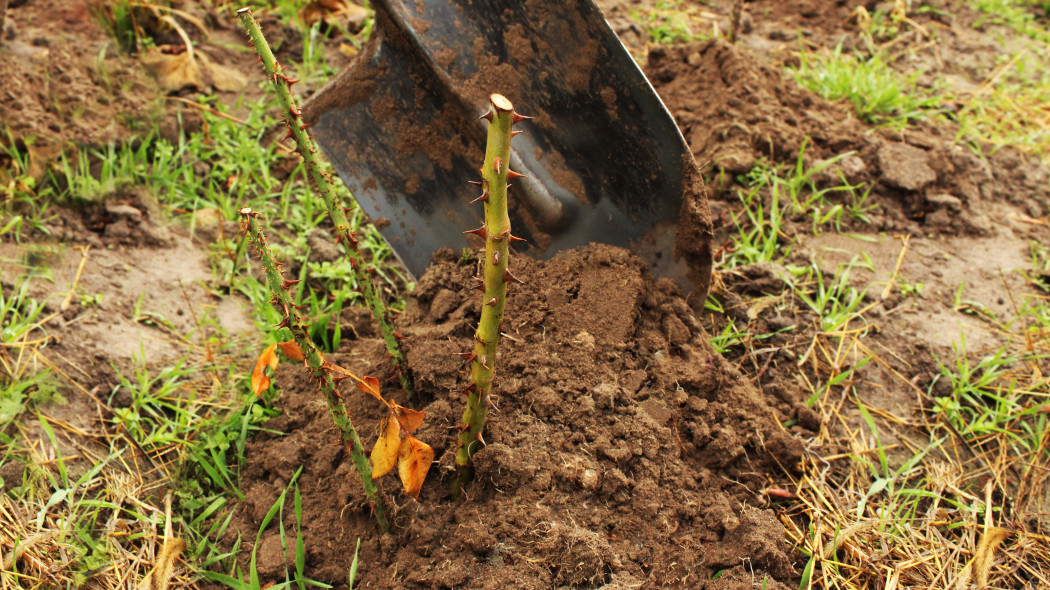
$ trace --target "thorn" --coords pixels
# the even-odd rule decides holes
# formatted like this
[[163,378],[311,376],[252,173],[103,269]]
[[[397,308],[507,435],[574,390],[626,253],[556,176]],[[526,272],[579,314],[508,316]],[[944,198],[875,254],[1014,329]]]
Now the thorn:
[[478,197],[471,201],[470,201],[469,205],[477,202],[480,201],[487,203],[489,200],[489,195],[488,191],[485,191]]
[[497,175],[501,174],[502,166],[502,158],[495,158],[493,161],[493,167],[494,171]]
[[469,183],[473,185],[481,187],[482,185],[483,187],[483,182],[481,181],[466,181]]
[[504,322],[505,321],[501,320],[498,327],[498,332],[502,333],[503,329]]
[[287,126],[286,130],[286,134],[281,138],[280,142],[290,139],[293,137],[293,131],[291,127]]
[[499,251],[495,251],[494,253],[493,251],[492,261],[493,265],[498,265],[499,263],[500,258]]
[[514,275],[509,269],[505,269],[503,277],[505,283],[512,283],[525,284],[521,280]]
[[499,233],[494,239],[496,240],[500,240],[501,241],[507,238],[510,234],[510,229],[508,228]]
[[468,352],[460,353],[453,353],[454,355],[462,357],[468,362],[473,361],[476,357],[475,353],[472,351]]
[[312,125],[308,123],[301,123],[299,127],[300,129],[304,131],[311,127]]
[[393,334],[393,335],[396,340],[400,340],[404,338],[404,336],[399,333],[395,331]]
[[476,391],[476,383],[471,382],[467,387],[466,387],[458,391],[463,394],[467,394],[472,393]]
[[515,124],[523,120],[530,120],[535,118],[530,116],[521,115],[514,111],[513,115],[512,124]]
[[511,179],[525,177],[526,175],[516,172],[512,170],[508,169],[507,173],[508,179]]
[[292,286],[300,282],[300,280],[295,280],[285,279],[283,284],[282,287],[284,290],[287,290]]
[[288,109],[290,114],[294,117],[299,118],[301,117],[301,113],[298,110],[294,105],[289,105]]
[[483,279],[476,277],[472,277],[473,280],[477,281],[477,284],[473,285],[470,289],[481,291],[479,292],[484,292],[485,288]]
[[511,138],[512,138],[520,134],[524,133],[524,130],[515,130],[511,132]]
[[478,431],[476,435],[477,440],[484,446],[487,446],[483,438],[482,433],[481,431]]
[[487,356],[483,355],[482,355],[479,360],[480,363],[482,367],[483,367],[487,370],[491,370],[491,369],[487,364],[487,360],[488,362]]
[[463,232],[465,234],[472,234],[477,235],[483,239],[487,237],[487,233],[484,224],[482,226],[476,229],[472,230],[468,230]]
[[479,117],[479,119],[485,119],[489,121],[491,123],[493,119],[493,114],[491,109],[484,114]]
[[489,301],[484,304],[486,306],[496,306],[498,302],[496,297],[492,297]]
[[294,84],[299,82],[301,80],[297,79],[291,78],[283,74],[281,74],[281,76],[284,80],[289,88],[291,88]]
[[512,235],[509,235],[509,237],[510,243],[519,242],[523,242],[527,241],[526,239],[517,237]]

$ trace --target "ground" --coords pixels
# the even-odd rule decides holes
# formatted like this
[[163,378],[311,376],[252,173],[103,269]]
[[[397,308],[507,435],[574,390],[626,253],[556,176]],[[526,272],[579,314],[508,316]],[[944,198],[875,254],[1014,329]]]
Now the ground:
[[[297,295],[315,322],[310,334],[334,363],[384,379],[384,393],[404,404],[370,315],[360,307],[321,206],[312,204],[296,155],[281,142],[280,117],[230,6],[189,2],[133,8],[120,2],[11,1],[3,24],[0,180],[0,310],[3,326],[0,391],[0,587],[258,587],[271,583],[348,585],[352,562],[361,588],[537,588],[1050,587],[1047,408],[1050,330],[1050,88],[1046,2],[744,2],[738,19],[732,2],[599,1],[599,5],[676,120],[704,175],[714,226],[715,272],[707,302],[696,300],[623,249],[592,244],[541,262],[518,256],[500,351],[496,395],[473,482],[459,501],[448,492],[466,376],[459,353],[468,348],[482,301],[468,287],[478,264],[472,252],[441,251],[418,281],[400,271],[365,219],[353,218],[395,319],[426,420],[415,435],[435,448],[435,462],[417,500],[402,493],[393,476],[377,480],[395,527],[382,535],[316,384],[294,362],[279,365],[272,388],[256,399],[247,382],[264,346],[283,338],[254,252],[239,235],[239,208],[261,210],[288,277],[304,278]],[[372,27],[369,12],[347,1],[257,6],[264,30],[308,94],[354,57]],[[369,449],[385,409],[344,384],[343,397]]]

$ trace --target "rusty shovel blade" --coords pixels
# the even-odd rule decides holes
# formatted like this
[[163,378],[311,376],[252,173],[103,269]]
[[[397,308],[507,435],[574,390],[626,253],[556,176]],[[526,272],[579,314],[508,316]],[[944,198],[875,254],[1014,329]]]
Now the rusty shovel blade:
[[[647,260],[656,274],[683,280],[690,274],[694,297],[706,290],[710,269],[710,225],[703,185],[684,138],[651,86],[591,0],[371,0],[377,16],[373,35],[354,62],[304,104],[303,112],[323,150],[347,185],[413,276],[420,276],[437,249],[467,247],[463,231],[478,226],[483,218],[482,204],[470,202],[481,193],[466,182],[480,179],[478,168],[484,157],[485,125],[477,118],[486,112],[488,95],[495,92],[510,98],[519,113],[535,117],[518,125],[525,132],[514,139],[511,169],[527,176],[513,181],[509,197],[514,234],[528,239],[522,252],[546,259],[560,251],[596,241],[630,248]],[[676,239],[682,260],[673,261]],[[680,213],[692,220],[679,225]]]

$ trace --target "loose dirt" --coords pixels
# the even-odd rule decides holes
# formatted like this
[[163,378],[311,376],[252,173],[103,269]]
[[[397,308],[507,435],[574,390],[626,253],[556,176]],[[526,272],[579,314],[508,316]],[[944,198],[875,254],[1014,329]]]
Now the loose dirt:
[[[443,250],[419,283],[399,324],[427,419],[417,436],[433,445],[439,459],[418,502],[402,497],[395,479],[382,482],[398,529],[380,540],[325,407],[299,366],[283,366],[278,372],[284,415],[267,424],[287,436],[258,436],[249,448],[245,480],[252,482],[231,534],[251,535],[298,465],[306,466],[299,481],[304,507],[303,526],[313,575],[325,583],[343,584],[356,539],[362,538],[360,587],[473,588],[627,587],[636,584],[681,587],[749,587],[753,579],[790,581],[798,575],[797,558],[783,542],[783,529],[762,492],[777,471],[795,465],[803,450],[797,434],[778,425],[803,407],[800,398],[770,401],[711,349],[707,336],[672,282],[649,275],[643,262],[616,247],[592,246],[567,252],[548,262],[514,259],[515,272],[527,282],[510,294],[491,421],[476,457],[477,477],[462,501],[450,501],[448,487],[454,472],[454,428],[460,421],[465,374],[457,353],[469,344],[481,303],[467,287],[478,263]],[[378,340],[356,340],[338,362],[361,372],[383,374],[385,352]],[[372,399],[346,391],[355,420],[373,441],[381,411]],[[263,561],[269,575],[284,574],[274,527],[265,532],[262,547],[278,551]],[[287,515],[285,526],[295,528],[294,516]],[[713,574],[726,569],[717,583],[710,582]]]

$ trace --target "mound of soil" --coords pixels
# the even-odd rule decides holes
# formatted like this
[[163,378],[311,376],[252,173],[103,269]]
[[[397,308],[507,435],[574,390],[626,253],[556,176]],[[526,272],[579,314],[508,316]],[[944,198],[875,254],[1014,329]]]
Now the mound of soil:
[[[287,435],[258,435],[249,445],[243,480],[251,484],[229,534],[253,538],[264,515],[300,464],[308,570],[318,581],[343,586],[357,539],[362,538],[360,588],[502,588],[607,587],[751,588],[754,580],[767,579],[766,588],[790,586],[801,566],[787,544],[781,523],[762,495],[770,474],[797,464],[803,450],[799,439],[779,425],[805,407],[800,400],[770,402],[716,353],[672,281],[652,278],[641,261],[622,249],[597,245],[570,251],[544,262],[516,258],[514,271],[528,282],[511,293],[497,368],[498,380],[484,446],[476,455],[477,476],[460,502],[450,500],[455,430],[461,416],[466,373],[455,353],[469,346],[481,300],[466,287],[477,266],[448,250],[440,251],[412,297],[399,325],[428,420],[417,436],[433,446],[440,463],[432,469],[418,502],[404,497],[393,477],[382,482],[397,528],[380,539],[362,491],[320,396],[299,366],[283,365],[278,372],[284,414],[266,425]],[[379,340],[360,339],[333,360],[360,372],[384,373],[385,353]],[[260,571],[270,580],[285,576],[277,523],[265,530],[259,550]],[[356,392],[345,392],[360,432],[373,442],[381,413],[375,402]],[[295,519],[288,509],[284,525],[294,531]]]

